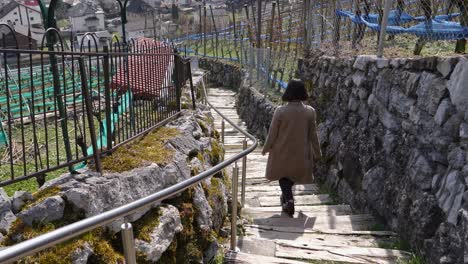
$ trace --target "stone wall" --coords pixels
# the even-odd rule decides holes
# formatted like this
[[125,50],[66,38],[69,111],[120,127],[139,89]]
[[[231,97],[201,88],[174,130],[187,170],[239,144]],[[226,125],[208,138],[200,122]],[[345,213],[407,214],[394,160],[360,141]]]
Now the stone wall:
[[255,88],[244,85],[240,87],[237,99],[236,105],[238,113],[242,120],[245,121],[248,128],[250,132],[254,134],[257,138],[264,141],[268,135],[268,131],[276,106],[255,89]]
[[342,198],[358,210],[370,212],[378,216],[423,254],[429,263],[462,263],[467,260],[468,217],[468,61],[466,57],[406,59],[380,59],[370,56],[360,56],[356,58],[336,58],[316,54],[307,56],[302,71],[303,79],[313,84],[311,103],[317,110],[320,122],[319,129],[320,139],[325,157],[317,173],[321,181],[337,191]]
[[199,67],[209,72],[208,76],[208,80],[210,83],[214,83],[218,85],[235,90],[238,90],[242,83],[243,79],[243,72],[241,68],[235,64],[209,58],[199,58]]

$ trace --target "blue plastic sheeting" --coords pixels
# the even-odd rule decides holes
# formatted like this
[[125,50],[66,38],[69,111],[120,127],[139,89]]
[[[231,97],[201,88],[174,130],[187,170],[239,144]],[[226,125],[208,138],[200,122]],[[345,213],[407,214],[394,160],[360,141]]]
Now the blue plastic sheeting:
[[[389,26],[396,26],[414,21],[426,21],[426,20],[425,16],[414,17],[405,12],[402,12],[398,10],[391,10],[389,14],[388,23]],[[365,16],[367,22],[378,24],[379,19],[379,15],[377,14],[370,14],[367,16]],[[460,15],[458,14],[460,13],[453,13],[455,14],[444,15],[440,15],[435,17],[436,20],[450,20]]]
[[[389,14],[388,23],[389,26],[396,26],[414,21],[421,21],[425,22],[426,18],[423,16],[418,17],[414,17],[410,15],[405,12],[401,12],[397,10],[391,10]],[[366,24],[362,21],[364,20],[370,23],[378,24],[379,16],[378,14],[370,14],[367,16],[364,15],[360,17],[350,11],[338,10],[335,12],[338,16],[350,18],[354,23],[361,24]],[[436,16],[434,19],[444,21],[450,20],[460,15],[459,13],[452,13],[454,14]]]
[[[433,19],[430,21],[425,21],[414,26],[407,28],[399,26],[388,26],[386,30],[388,34],[394,35],[399,34],[412,34],[417,36],[423,38],[430,40],[455,40],[459,39],[468,38],[468,27],[462,27],[459,23],[441,20],[439,19]],[[363,24],[375,31],[380,31],[380,25],[369,21],[363,16],[358,16],[350,12],[346,11],[337,10],[337,15],[343,16],[351,18],[353,22],[359,24]]]

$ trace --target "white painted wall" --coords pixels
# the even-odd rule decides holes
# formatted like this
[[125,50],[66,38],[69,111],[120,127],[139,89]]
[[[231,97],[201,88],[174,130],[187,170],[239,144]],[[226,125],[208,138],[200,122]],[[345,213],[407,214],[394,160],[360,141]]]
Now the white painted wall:
[[[2,18],[0,18],[0,22],[8,23],[12,23],[14,25],[20,25],[27,26],[35,24],[42,24],[42,19],[40,11],[34,8],[28,7],[22,5],[18,5],[18,7],[9,12],[9,13]],[[28,16],[29,18],[29,24],[28,21]]]
[[[70,23],[71,21],[73,31],[78,32],[100,31],[105,30],[105,26],[104,13],[100,11],[99,10],[96,14],[92,14],[79,17],[70,17]],[[92,17],[95,16],[98,18],[98,21],[95,25],[94,21],[90,23],[86,21],[86,18],[91,17]],[[94,26],[94,31],[93,29]]]

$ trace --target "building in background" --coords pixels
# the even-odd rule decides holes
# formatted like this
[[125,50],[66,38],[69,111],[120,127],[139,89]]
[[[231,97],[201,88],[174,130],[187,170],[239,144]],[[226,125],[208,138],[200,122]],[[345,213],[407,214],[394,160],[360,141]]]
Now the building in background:
[[72,31],[77,33],[102,31],[105,30],[105,21],[104,12],[94,4],[90,2],[80,2],[71,7],[68,11],[68,15],[70,20]]
[[0,22],[7,23],[11,25],[17,25],[29,27],[35,25],[42,25],[42,18],[41,14],[40,9],[37,5],[35,6],[26,5],[22,3],[12,0],[2,7],[0,9]]

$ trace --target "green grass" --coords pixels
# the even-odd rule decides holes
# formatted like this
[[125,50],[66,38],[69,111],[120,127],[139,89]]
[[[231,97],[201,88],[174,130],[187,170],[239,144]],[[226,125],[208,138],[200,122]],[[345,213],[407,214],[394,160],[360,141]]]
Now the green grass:
[[376,223],[370,227],[369,230],[372,231],[383,231],[387,230],[385,226],[386,225],[384,225],[381,223]]
[[417,254],[412,254],[412,255],[409,260],[401,260],[396,263],[398,264],[424,264],[426,263],[423,258],[423,257]]
[[[408,58],[430,56],[454,56],[455,46],[456,41],[439,41],[429,42],[425,44],[420,56],[413,55],[414,48],[418,38],[412,35],[402,34],[400,35],[396,35],[393,39],[387,38],[385,43],[384,56],[388,58]],[[371,32],[365,34],[365,36],[355,50],[351,46],[351,41],[341,40],[339,44],[339,54],[341,57],[349,55],[349,56],[360,55],[375,55],[377,50],[377,38],[375,33],[369,33]],[[323,49],[323,51],[330,55],[335,55],[335,49],[329,49],[327,50]]]
[[[411,251],[411,247],[408,241],[404,240],[400,238],[401,239],[397,239],[390,242],[379,242],[378,245],[379,248],[389,249],[396,250]],[[381,226],[377,226],[377,229],[381,228],[379,227]],[[377,230],[380,231],[384,231],[382,230]]]

